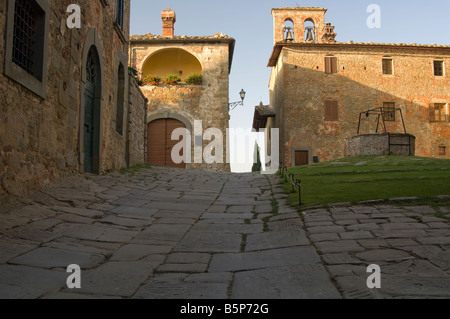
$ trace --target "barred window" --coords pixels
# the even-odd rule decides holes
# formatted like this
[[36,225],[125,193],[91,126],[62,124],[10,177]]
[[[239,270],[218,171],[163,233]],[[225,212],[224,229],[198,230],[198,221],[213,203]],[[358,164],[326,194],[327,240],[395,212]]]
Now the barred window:
[[46,98],[46,83],[48,51],[49,17],[50,7],[47,0],[8,0],[6,34],[5,59],[5,74],[9,77],[43,98]]
[[438,147],[438,152],[439,156],[445,156],[446,154],[446,146],[441,145],[441,146]]
[[14,63],[39,80],[42,80],[42,53],[43,47],[42,43],[43,37],[40,33],[45,17],[45,12],[39,7],[35,1],[31,0],[16,0],[15,4],[14,21],[14,28],[13,45],[12,60]]

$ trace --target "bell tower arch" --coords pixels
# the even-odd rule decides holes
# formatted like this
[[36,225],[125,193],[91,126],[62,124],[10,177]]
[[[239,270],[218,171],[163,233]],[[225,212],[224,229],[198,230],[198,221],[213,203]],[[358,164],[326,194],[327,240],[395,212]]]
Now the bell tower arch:
[[295,36],[294,42],[334,42],[334,37],[327,36],[330,25],[325,23],[325,14],[328,9],[311,7],[289,7],[287,8],[276,8],[272,9],[272,13],[274,20],[274,43],[285,42],[287,33],[285,23],[287,21],[292,21],[294,26],[293,33]]

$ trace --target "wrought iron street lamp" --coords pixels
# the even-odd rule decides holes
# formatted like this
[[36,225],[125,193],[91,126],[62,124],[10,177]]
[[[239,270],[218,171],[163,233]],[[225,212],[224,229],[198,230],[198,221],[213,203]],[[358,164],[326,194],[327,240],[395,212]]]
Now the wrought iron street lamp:
[[237,106],[242,106],[244,105],[244,101],[246,96],[246,92],[242,89],[240,93],[241,101],[237,102],[234,102],[229,104],[229,108],[230,110],[234,110]]

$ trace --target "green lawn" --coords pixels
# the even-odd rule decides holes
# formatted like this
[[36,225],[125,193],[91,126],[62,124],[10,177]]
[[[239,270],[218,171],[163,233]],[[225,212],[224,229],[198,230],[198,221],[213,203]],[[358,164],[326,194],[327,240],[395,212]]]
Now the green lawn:
[[[322,205],[341,202],[355,202],[368,200],[415,196],[425,198],[440,195],[450,195],[450,160],[414,157],[392,156],[361,156],[363,157],[346,158],[334,161],[307,166],[290,168],[287,174],[294,174],[296,179],[302,179],[302,205]],[[295,194],[291,193],[288,201],[293,204],[298,204],[298,189]],[[286,190],[290,192],[292,188],[289,183],[285,183]]]

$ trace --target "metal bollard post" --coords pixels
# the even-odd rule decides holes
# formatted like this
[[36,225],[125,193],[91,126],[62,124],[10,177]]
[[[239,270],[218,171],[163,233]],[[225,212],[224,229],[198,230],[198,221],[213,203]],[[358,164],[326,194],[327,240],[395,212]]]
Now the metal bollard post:
[[299,179],[297,179],[295,185],[296,183],[296,185],[299,189],[299,206],[303,205],[302,204],[301,189],[301,180]]

